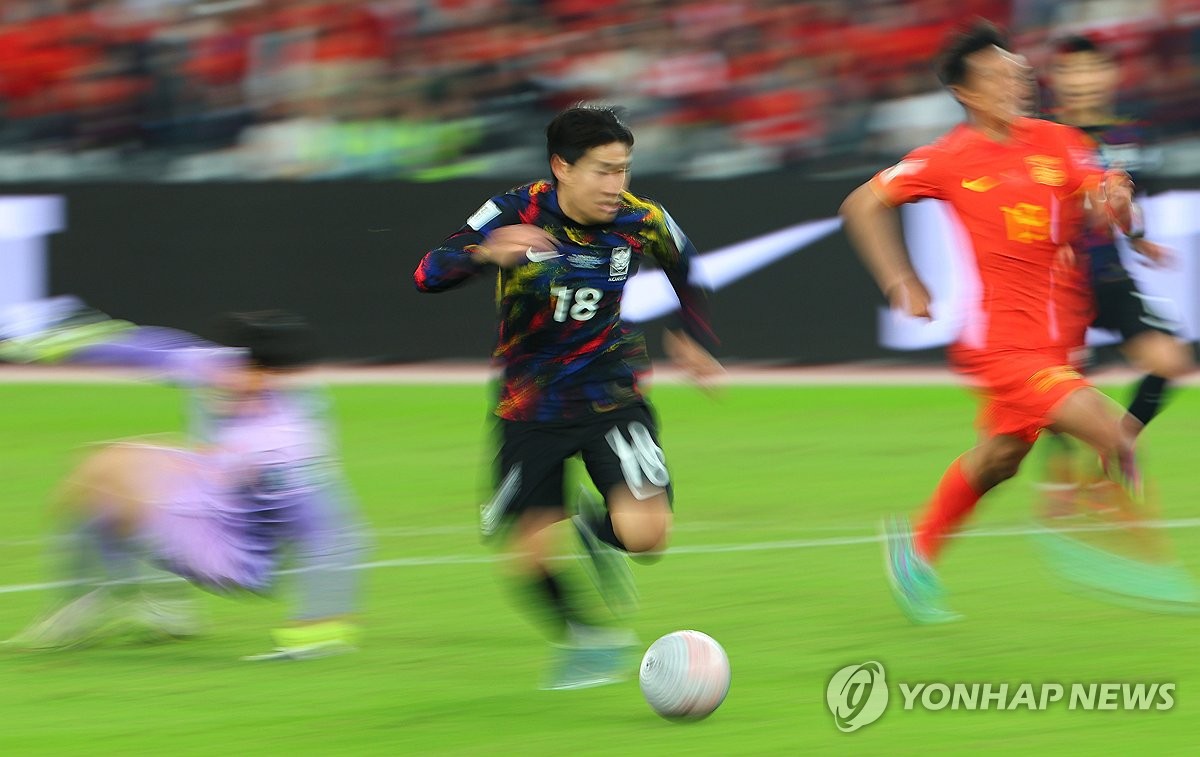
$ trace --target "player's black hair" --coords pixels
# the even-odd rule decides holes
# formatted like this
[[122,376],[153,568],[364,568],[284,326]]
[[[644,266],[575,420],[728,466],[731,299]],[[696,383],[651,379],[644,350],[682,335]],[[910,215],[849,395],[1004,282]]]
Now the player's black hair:
[[938,57],[936,71],[939,81],[946,87],[962,84],[966,77],[966,57],[992,46],[1005,50],[1010,49],[1006,35],[1000,28],[984,20],[978,20],[969,27],[952,35],[945,43]]
[[1080,34],[1066,36],[1056,41],[1054,45],[1055,54],[1062,55],[1081,53],[1094,53],[1107,58],[1113,58],[1112,52],[1092,37]]
[[632,132],[623,122],[621,109],[609,106],[576,106],[560,112],[546,127],[548,160],[557,155],[569,164],[573,164],[591,148],[618,142],[632,148],[634,141]]
[[218,324],[219,340],[227,345],[246,349],[252,362],[262,367],[275,369],[296,368],[312,362],[316,356],[313,333],[308,323],[299,315],[281,310],[264,310],[260,311],[227,313],[220,317]]

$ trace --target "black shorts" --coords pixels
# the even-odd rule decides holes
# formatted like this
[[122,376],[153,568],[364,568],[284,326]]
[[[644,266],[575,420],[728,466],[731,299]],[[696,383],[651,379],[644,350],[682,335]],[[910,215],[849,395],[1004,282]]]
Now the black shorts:
[[1142,294],[1130,278],[1107,282],[1095,282],[1094,287],[1097,314],[1092,325],[1096,328],[1119,332],[1124,342],[1140,334],[1149,331],[1157,331],[1168,334],[1176,334],[1178,325],[1170,316],[1172,306],[1169,300]]
[[500,449],[497,459],[497,485],[492,499],[481,507],[481,530],[484,536],[491,536],[522,513],[532,509],[565,511],[565,464],[571,458],[580,455],[594,485],[605,497],[616,485],[624,485],[639,499],[646,499],[662,493],[672,496],[671,482],[664,455],[659,444],[655,420],[649,406],[641,404],[575,420],[546,422],[499,420]]

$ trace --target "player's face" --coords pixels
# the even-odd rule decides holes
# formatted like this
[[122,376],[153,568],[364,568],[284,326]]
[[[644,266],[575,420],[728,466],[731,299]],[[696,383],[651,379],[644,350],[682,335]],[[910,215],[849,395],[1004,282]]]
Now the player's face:
[[248,364],[237,362],[223,367],[213,380],[213,393],[210,399],[214,404],[213,409],[219,416],[235,416],[247,411],[266,389],[268,384],[268,372]]
[[1017,64],[1023,84],[1020,100],[1021,115],[1028,116],[1035,116],[1038,110],[1038,81],[1033,68],[1024,55],[1017,54],[1013,56]]
[[1059,54],[1053,59],[1051,84],[1058,106],[1069,111],[1099,109],[1107,107],[1114,98],[1118,83],[1118,71],[1114,60],[1101,54],[1086,52]]
[[1030,98],[1030,70],[1023,56],[1018,56],[993,46],[966,57],[967,75],[963,85],[955,90],[961,103],[979,119],[992,122],[1010,123],[1016,118],[1028,113]]
[[628,188],[631,156],[631,148],[619,141],[591,148],[572,165],[556,159],[554,163],[555,174],[558,182],[558,194],[560,204],[570,217],[583,224],[601,224],[610,222],[617,216],[621,193]]

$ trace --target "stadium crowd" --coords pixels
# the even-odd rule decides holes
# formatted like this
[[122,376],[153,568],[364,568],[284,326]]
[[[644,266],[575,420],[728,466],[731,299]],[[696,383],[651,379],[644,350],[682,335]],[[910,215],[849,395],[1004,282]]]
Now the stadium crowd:
[[[976,15],[1010,26],[1020,48],[1038,67],[1056,35],[1085,30],[1101,34],[1121,57],[1123,104],[1154,124],[1165,143],[1190,145],[1200,134],[1200,102],[1189,95],[1200,78],[1200,0],[811,0],[6,0],[0,7],[0,181],[120,179],[146,180],[403,178],[425,180],[480,175],[525,175],[544,166],[540,126],[562,106],[581,100],[608,101],[628,107],[640,144],[637,172],[711,178],[801,164],[812,170],[848,170],[901,154],[959,121],[960,111],[930,73],[929,57],[949,29]],[[1176,172],[1200,173],[1200,151],[1183,150],[1184,159],[1166,162]]]

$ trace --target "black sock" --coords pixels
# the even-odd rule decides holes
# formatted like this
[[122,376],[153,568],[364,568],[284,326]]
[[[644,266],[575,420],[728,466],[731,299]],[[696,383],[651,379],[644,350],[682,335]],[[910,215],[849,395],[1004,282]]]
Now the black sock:
[[1166,394],[1167,379],[1156,375],[1148,374],[1142,380],[1137,387],[1134,397],[1129,406],[1128,412],[1145,426],[1154,418],[1161,408]]
[[531,580],[535,595],[541,599],[548,614],[547,618],[552,637],[559,638],[566,635],[569,623],[583,623],[577,610],[571,602],[570,593],[560,574],[553,574],[544,571]]

